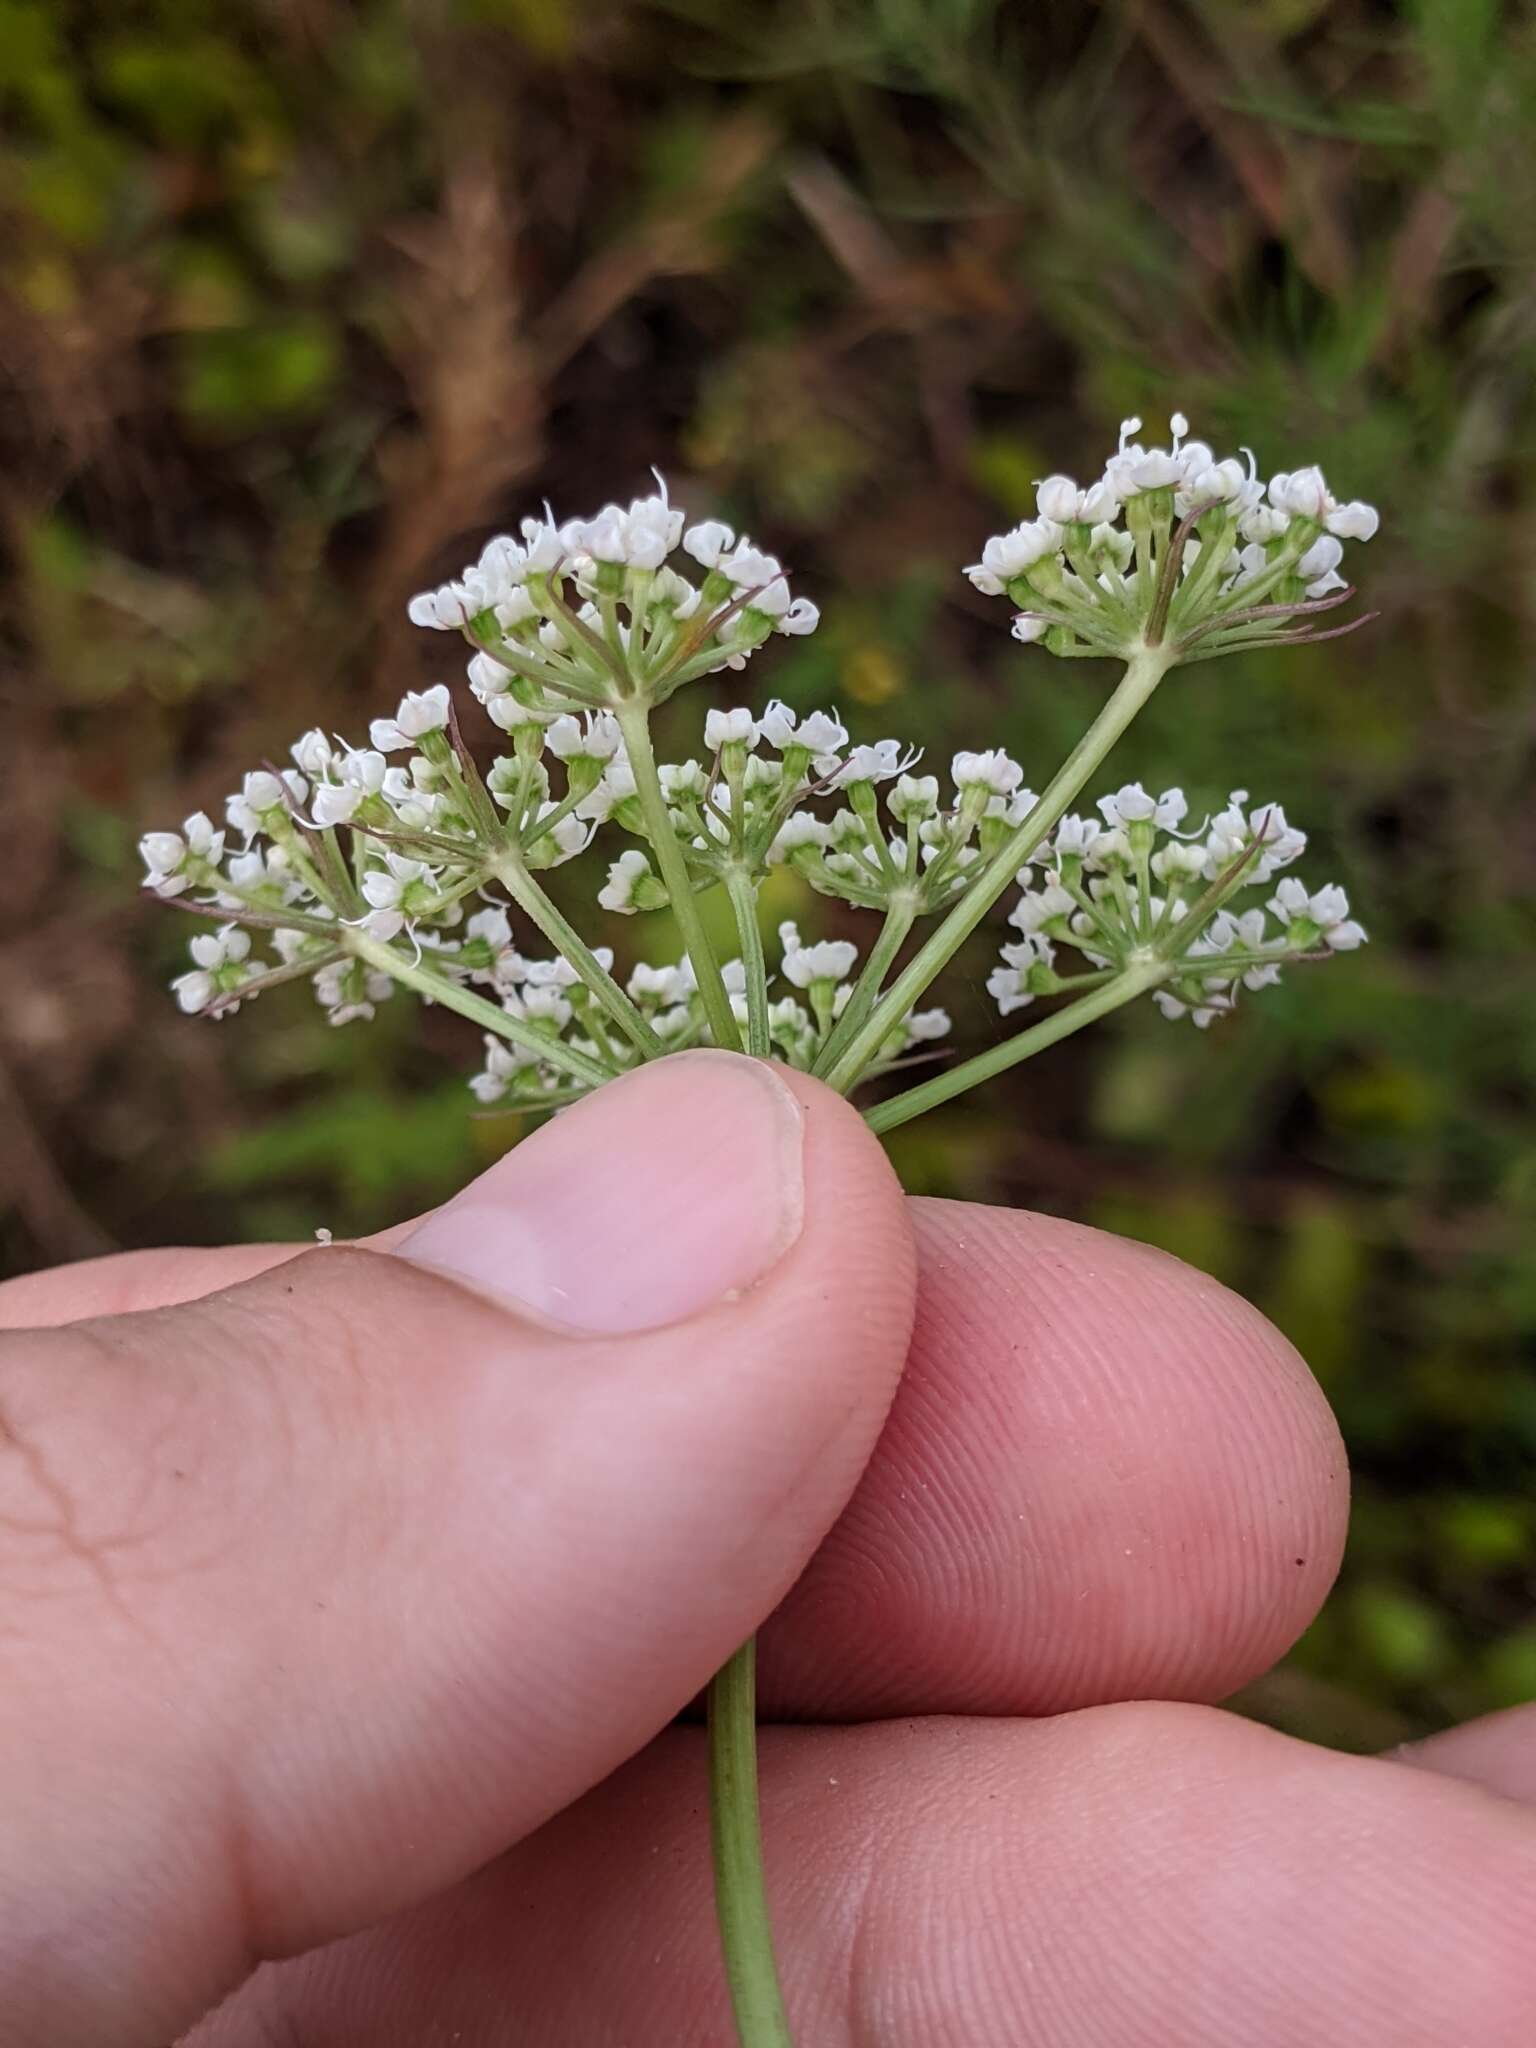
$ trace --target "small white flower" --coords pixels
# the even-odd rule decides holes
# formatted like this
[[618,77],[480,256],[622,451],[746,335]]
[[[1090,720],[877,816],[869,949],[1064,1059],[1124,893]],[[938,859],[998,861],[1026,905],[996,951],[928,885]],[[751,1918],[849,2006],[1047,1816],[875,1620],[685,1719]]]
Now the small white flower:
[[1345,504],[1334,506],[1327,514],[1325,523],[1329,532],[1341,539],[1369,542],[1379,529],[1379,514],[1374,507],[1362,501],[1351,501]]
[[[539,806],[530,836],[530,848],[536,843],[538,853],[550,866],[571,858],[586,850],[592,835],[592,825],[570,811],[547,825],[542,822],[560,807],[549,801]],[[551,848],[558,859],[551,858]]]
[[430,895],[436,873],[426,863],[394,852],[384,855],[384,867],[371,870],[362,877],[359,888],[370,908],[362,921],[363,928],[373,937],[386,942],[398,935],[408,922],[405,904],[415,885],[422,885],[421,893]]
[[915,820],[919,822],[934,816],[939,808],[939,782],[937,776],[917,777],[905,774],[899,777],[887,800],[888,808],[893,818],[904,824]]
[[1047,517],[1021,524],[1003,534],[990,537],[983,548],[981,561],[964,571],[976,589],[988,595],[1000,595],[1007,585],[1041,560],[1059,552],[1063,536],[1060,525]]
[[920,757],[920,749],[913,748],[903,751],[902,743],[895,739],[885,739],[872,744],[854,747],[841,764],[835,755],[821,756],[815,762],[817,773],[833,787],[843,787],[855,781],[877,783],[893,779],[907,772]]
[[[1187,459],[1181,459],[1177,444],[1180,435],[1175,431],[1173,449],[1148,449],[1137,443],[1128,443],[1122,430],[1121,447],[1106,465],[1105,480],[1119,501],[1126,501],[1152,490],[1172,488],[1182,483],[1189,467]],[[1201,456],[1208,461],[1209,451],[1202,448]]]
[[251,946],[250,934],[239,926],[226,925],[211,933],[199,933],[189,943],[189,952],[195,969],[178,977],[171,984],[180,1010],[188,1014],[198,1013],[239,983]]
[[[1289,530],[1290,516],[1270,505],[1256,504],[1245,512],[1239,521],[1239,531],[1245,541],[1261,549],[1281,537]],[[1261,554],[1259,566],[1263,567],[1263,558]]]
[[1282,879],[1268,906],[1282,925],[1289,927],[1302,920],[1316,927],[1325,946],[1334,951],[1353,951],[1366,942],[1364,927],[1349,917],[1347,893],[1338,885],[1329,885],[1309,895],[1303,882],[1293,876]]
[[1173,839],[1166,843],[1153,855],[1150,863],[1151,871],[1157,880],[1167,885],[1191,883],[1206,877],[1207,857],[1205,848]]
[[1034,614],[1020,613],[1015,616],[1010,629],[1012,637],[1024,644],[1034,644],[1044,637],[1049,628],[1049,621]]
[[682,621],[694,616],[701,601],[701,591],[671,567],[665,567],[657,573],[651,592],[651,602],[669,611],[675,619]]
[[1074,479],[1061,474],[1054,474],[1036,482],[1037,513],[1040,517],[1062,525],[1078,519],[1078,510],[1083,494]]
[[1004,965],[995,967],[990,971],[985,985],[987,994],[992,997],[1001,1015],[1005,1017],[1034,1002],[1034,997],[1024,989],[1019,971]]
[[451,707],[450,694],[446,685],[438,684],[423,692],[407,692],[400,702],[394,719],[375,719],[370,726],[370,740],[374,748],[386,753],[405,749],[430,732],[446,728],[449,722]]
[[[750,589],[756,592],[753,602],[763,609],[760,599],[769,587],[782,582],[783,575],[782,566],[776,558],[756,548],[743,538],[731,553],[720,558],[717,566],[739,590]],[[787,609],[788,597],[786,592],[782,609]]]
[[1035,999],[1036,992],[1030,983],[1037,970],[1051,970],[1055,955],[1051,941],[1036,933],[1001,948],[1002,965],[991,970],[986,986],[1001,1015],[1006,1016],[1030,1005]]
[[1228,458],[1196,470],[1186,472],[1185,485],[1179,508],[1182,516],[1196,507],[1229,504],[1246,504],[1257,487],[1257,479],[1235,458]]
[[617,750],[620,741],[617,728],[610,719],[604,724],[590,713],[581,718],[563,713],[548,724],[545,743],[550,753],[563,762],[579,759],[608,760]]
[[290,750],[291,757],[302,774],[312,781],[325,775],[336,750],[330,737],[317,727],[303,734]]
[[312,811],[315,822],[323,828],[349,821],[366,798],[380,794],[384,786],[388,763],[379,751],[353,749],[333,760],[331,768],[338,781],[317,784],[312,793]]
[[482,651],[475,654],[467,665],[467,674],[472,693],[483,703],[489,703],[509,690],[513,679],[513,672]]
[[1346,587],[1345,579],[1337,572],[1343,553],[1342,542],[1326,532],[1303,554],[1296,566],[1296,574],[1307,582],[1307,596],[1315,598]]
[[530,708],[510,692],[494,695],[485,700],[485,708],[492,722],[502,731],[512,733],[524,726],[552,723],[550,714]]
[[484,606],[476,602],[476,595],[459,582],[450,582],[434,590],[419,593],[410,599],[407,609],[410,621],[420,627],[442,630],[461,630]]
[[829,842],[831,834],[829,825],[809,812],[794,812],[786,819],[776,835],[769,853],[770,861],[785,863],[796,850],[806,847],[825,848]]
[[550,982],[535,982],[530,979],[519,994],[504,1000],[510,1009],[515,1002],[518,1012],[524,1019],[550,1023],[562,1030],[570,1021],[573,1009],[558,985]]
[[495,619],[504,634],[513,634],[539,617],[538,608],[530,592],[522,585],[518,585],[493,607]]
[[948,1034],[952,1027],[952,1021],[947,1011],[940,1006],[923,1011],[909,1012],[904,1020],[904,1030],[909,1041],[914,1043],[931,1042],[942,1038]]
[[957,789],[963,791],[973,788],[984,788],[997,795],[1006,796],[1018,788],[1023,778],[1023,768],[999,748],[981,752],[959,752],[954,755],[951,765],[951,775]]
[[546,518],[525,517],[520,524],[525,569],[528,574],[549,574],[558,566],[564,553],[564,546],[557,526],[546,505]]
[[1132,847],[1127,831],[1117,826],[1100,831],[1086,858],[1089,866],[1100,871],[1112,868],[1128,869],[1132,864]]
[[1097,820],[1069,813],[1059,821],[1051,841],[1058,859],[1070,857],[1085,858],[1104,829]]
[[574,806],[574,815],[578,818],[600,823],[606,820],[618,804],[636,793],[635,777],[627,755],[620,753],[607,762],[597,785]]
[[[226,871],[230,889],[275,897],[282,903],[290,902],[301,893],[301,886],[289,869],[286,855],[281,847],[251,847],[244,852],[231,855]],[[272,943],[280,949],[283,941],[295,934],[280,930],[273,934]],[[225,896],[221,893],[218,900],[232,909],[240,903],[239,896]],[[324,913],[324,906],[314,905],[317,914]]]
[[693,990],[693,978],[677,965],[652,966],[644,962],[637,962],[627,982],[627,992],[637,1001],[652,1000],[669,1007],[686,1003]]
[[1245,882],[1264,883],[1279,869],[1293,863],[1306,850],[1307,834],[1289,825],[1282,806],[1271,804],[1245,809],[1249,792],[1237,789],[1230,794],[1227,808],[1212,820],[1204,843],[1206,876],[1213,881],[1257,841],[1260,847],[1244,871]]
[[466,921],[465,934],[467,939],[482,941],[497,953],[512,943],[510,920],[506,911],[496,906],[490,906],[475,913]]
[[1232,1006],[1230,998],[1218,998],[1192,1008],[1167,989],[1160,988],[1153,991],[1153,999],[1164,1016],[1174,1021],[1187,1016],[1198,1029],[1205,1030],[1219,1016],[1230,1010]]
[[[430,828],[443,801],[441,796],[422,786],[408,767],[398,764],[387,769],[380,792],[395,815],[397,822],[407,830],[424,830]],[[412,766],[426,766],[418,755]]]
[[1314,465],[1292,472],[1279,472],[1270,479],[1268,493],[1271,504],[1279,511],[1293,517],[1299,516],[1322,522],[1336,506],[1321,469]]
[[781,700],[775,698],[770,701],[758,719],[758,729],[761,737],[771,746],[781,751],[797,743],[797,716],[791,708]]
[[807,636],[816,630],[820,617],[819,608],[808,599],[800,598],[790,603],[777,620],[775,630],[781,634],[794,637]]
[[317,971],[312,980],[317,1001],[328,1014],[328,1022],[335,1028],[356,1021],[372,1021],[377,1004],[392,997],[395,985],[391,977],[377,971],[361,968],[354,962],[337,961]]
[[647,856],[641,850],[632,848],[624,852],[609,866],[607,882],[597,897],[600,907],[615,912],[632,913],[637,907],[633,900],[637,886],[647,879],[654,879]]
[[1098,801],[1098,808],[1109,827],[1124,826],[1149,821],[1159,830],[1171,830],[1177,827],[1187,812],[1187,804],[1182,791],[1176,788],[1165,791],[1157,798],[1151,797],[1139,783],[1124,785],[1119,791]]
[[487,1033],[484,1040],[487,1055],[485,1068],[471,1079],[469,1085],[478,1099],[488,1106],[501,1100],[519,1076],[537,1064],[537,1054],[522,1047],[509,1044],[497,1034]]
[[[1202,944],[1209,952],[1221,954],[1245,951],[1258,954],[1275,944],[1283,945],[1283,941],[1272,942],[1267,938],[1264,911],[1256,907],[1236,915],[1224,909],[1213,919]],[[1279,983],[1281,970],[1279,961],[1258,962],[1241,973],[1241,981],[1247,989],[1256,990]]]
[[1052,883],[1039,890],[1025,890],[1008,918],[1008,922],[1028,938],[1040,933],[1046,925],[1060,918],[1069,918],[1076,909],[1075,899],[1060,885]]
[[796,743],[811,750],[818,758],[837,755],[848,744],[849,733],[835,714],[816,710],[807,714],[800,723],[796,736]]
[[1009,827],[1015,827],[1023,823],[1038,800],[1037,793],[1024,786],[1007,795],[994,794],[988,797],[983,813],[986,818],[1001,821]]
[[1102,480],[1082,490],[1072,478],[1057,474],[1037,482],[1037,510],[1042,519],[1061,525],[1072,523],[1094,525],[1114,518],[1118,509],[1115,493],[1107,480]]
[[250,837],[264,829],[264,820],[276,812],[302,808],[309,794],[309,786],[305,778],[295,770],[283,770],[280,777],[264,770],[253,771],[245,776],[241,791],[226,800],[226,816],[228,825]]
[[691,759],[677,764],[664,764],[659,767],[658,774],[663,792],[669,803],[677,804],[700,801],[707,795],[710,782],[709,774],[700,762]]
[[688,529],[684,534],[682,544],[685,552],[706,569],[715,569],[735,543],[734,530],[719,520],[707,520]]
[[813,982],[840,982],[847,976],[858,957],[857,947],[849,941],[825,940],[806,946],[802,944],[796,924],[790,920],[780,924],[778,933],[785,977],[796,987],[807,990]]
[[750,711],[743,707],[729,710],[711,709],[705,716],[704,741],[707,748],[715,752],[727,744],[755,745],[759,730]]
[[185,819],[180,833],[163,831],[148,833],[139,840],[139,851],[146,868],[145,886],[163,897],[172,897],[181,893],[189,886],[191,878],[185,870],[189,861],[215,866],[222,857],[225,834],[215,829],[207,813],[197,812]]
[[669,504],[665,482],[657,473],[658,495],[632,501],[624,521],[627,562],[635,569],[659,570],[681,537],[684,514]]

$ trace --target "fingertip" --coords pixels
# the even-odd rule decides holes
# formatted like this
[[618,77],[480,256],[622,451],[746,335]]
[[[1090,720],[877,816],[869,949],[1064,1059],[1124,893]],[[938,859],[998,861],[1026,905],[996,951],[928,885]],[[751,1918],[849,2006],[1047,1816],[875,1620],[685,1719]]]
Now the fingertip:
[[[1347,1511],[1347,1469],[1333,1416],[1298,1355],[1261,1315],[1229,1290],[1165,1254],[1070,1222],[976,1205],[914,1201],[921,1279],[910,1364],[876,1462],[765,1644],[765,1685],[796,1712],[1052,1712],[1130,1696],[1224,1697],[1270,1664],[1310,1620],[1338,1568]],[[848,1644],[848,1657],[829,1663],[831,1639]]]

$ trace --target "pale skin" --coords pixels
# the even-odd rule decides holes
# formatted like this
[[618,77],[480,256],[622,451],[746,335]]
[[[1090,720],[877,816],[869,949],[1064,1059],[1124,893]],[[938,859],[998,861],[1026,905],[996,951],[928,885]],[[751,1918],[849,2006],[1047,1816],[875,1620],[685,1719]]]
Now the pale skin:
[[0,2043],[234,2047],[450,2042],[545,2048],[723,2048],[729,2037],[710,1903],[701,1731],[679,1717],[734,1646],[763,1621],[764,1817],[776,1936],[800,2048],[1317,2048],[1525,2048],[1536,2026],[1536,1709],[1469,1725],[1386,1760],[1337,1757],[1222,1712],[1214,1704],[1275,1662],[1315,1612],[1335,1573],[1348,1508],[1344,1453],[1324,1401],[1285,1340],[1231,1293],[1164,1256],[1058,1220],[906,1199],[860,1118],[818,1084],[791,1079],[804,1119],[804,1229],[761,1280],[667,1329],[573,1338],[375,1246],[298,1255],[292,1246],[135,1253],[0,1287]]

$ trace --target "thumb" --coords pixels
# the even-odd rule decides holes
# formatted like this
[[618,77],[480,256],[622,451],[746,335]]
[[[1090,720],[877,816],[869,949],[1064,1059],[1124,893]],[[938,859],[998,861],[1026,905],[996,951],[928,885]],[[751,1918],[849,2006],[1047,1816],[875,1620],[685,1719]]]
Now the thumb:
[[781,1598],[846,1500],[870,1452],[904,1361],[915,1267],[900,1190],[861,1119],[817,1083],[736,1055],[696,1051],[636,1071],[549,1124],[388,1252],[320,1249],[228,1291],[177,1307],[0,1338],[0,1630],[10,1669],[0,1696],[0,2042],[163,2042],[264,1958],[315,1944],[409,1904],[471,1871],[600,1779],[672,1717]]

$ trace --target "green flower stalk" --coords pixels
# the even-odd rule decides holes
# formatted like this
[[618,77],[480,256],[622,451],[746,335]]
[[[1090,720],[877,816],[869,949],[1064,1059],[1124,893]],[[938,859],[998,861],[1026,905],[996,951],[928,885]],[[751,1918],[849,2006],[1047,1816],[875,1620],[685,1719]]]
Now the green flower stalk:
[[[458,1012],[482,1030],[486,1059],[468,1085],[484,1107],[551,1113],[634,1065],[703,1043],[785,1062],[848,1094],[922,1059],[924,1076],[866,1111],[885,1132],[1140,998],[1204,1030],[1297,964],[1356,949],[1366,937],[1336,884],[1310,890],[1291,870],[1307,843],[1279,806],[1238,791],[1196,823],[1183,792],[1127,784],[1074,809],[1107,754],[1173,669],[1251,647],[1298,644],[1352,628],[1318,623],[1352,595],[1339,572],[1346,542],[1369,540],[1378,522],[1370,506],[1336,501],[1315,467],[1259,480],[1252,459],[1219,458],[1174,415],[1168,447],[1143,447],[1128,420],[1099,481],[1043,480],[1035,518],[988,541],[967,576],[979,591],[1011,600],[1016,638],[1060,657],[1121,661],[1121,680],[1038,795],[1002,749],[958,752],[941,779],[895,738],[855,743],[835,711],[712,707],[694,756],[657,760],[651,713],[688,684],[744,669],[773,635],[814,631],[816,607],[792,597],[780,563],[716,519],[688,526],[665,490],[559,525],[547,514],[492,540],[458,579],[411,600],[412,621],[468,642],[468,688],[505,747],[485,766],[465,742],[447,685],[409,693],[360,748],[316,729],[293,745],[291,767],[249,773],[217,828],[204,812],[140,842],[152,895],[210,920],[173,989],[185,1012],[221,1017],[285,980],[306,979],[334,1025],[366,1022],[397,987]],[[714,1682],[709,1700],[712,1835],[726,1983],[742,2048],[787,2048],[792,2040],[775,1962],[756,1806],[754,1649],[747,1643]],[[1010,932],[986,986],[1000,1020],[1049,1006],[969,1057],[933,1067],[952,1020],[926,997],[956,953],[1005,896]],[[609,856],[596,907],[614,916],[668,912],[685,947],[681,959],[616,971],[612,949],[590,942],[544,880],[600,839]],[[794,920],[764,934],[760,892],[774,874],[837,906],[834,931],[805,939]],[[699,899],[718,889],[730,916],[706,921]],[[733,956],[721,957],[709,932],[734,931]]]

